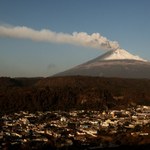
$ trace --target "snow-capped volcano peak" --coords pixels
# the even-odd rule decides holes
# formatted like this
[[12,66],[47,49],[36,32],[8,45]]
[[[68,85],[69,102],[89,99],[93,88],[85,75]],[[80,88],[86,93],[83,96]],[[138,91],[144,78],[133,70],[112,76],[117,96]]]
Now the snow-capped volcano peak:
[[131,78],[150,78],[150,62],[143,59],[138,56],[131,54],[125,50],[123,49],[115,49],[117,50],[113,50],[109,51],[102,55],[96,58],[84,63],[74,67],[70,69],[60,73],[56,74],[56,76],[70,76],[75,75],[88,76],[93,76],[112,77]]
[[115,49],[117,50],[113,50],[109,51],[101,56],[100,59],[101,60],[126,60],[124,59],[129,60],[135,60],[144,61],[148,61],[141,58],[138,56],[131,54],[125,50],[123,49]]

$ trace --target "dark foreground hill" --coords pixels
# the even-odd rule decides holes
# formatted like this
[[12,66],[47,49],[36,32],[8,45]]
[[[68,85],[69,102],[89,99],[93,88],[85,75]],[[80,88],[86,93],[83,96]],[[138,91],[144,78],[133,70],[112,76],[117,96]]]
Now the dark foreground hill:
[[138,104],[145,105],[150,105],[150,79],[131,79],[111,78],[89,77],[75,76],[70,77],[60,77],[38,78],[0,78],[0,106],[1,114],[14,112],[22,110],[27,111],[41,111],[61,109],[63,110],[78,109],[95,109],[102,110],[110,108],[120,108],[132,105],[133,106]]

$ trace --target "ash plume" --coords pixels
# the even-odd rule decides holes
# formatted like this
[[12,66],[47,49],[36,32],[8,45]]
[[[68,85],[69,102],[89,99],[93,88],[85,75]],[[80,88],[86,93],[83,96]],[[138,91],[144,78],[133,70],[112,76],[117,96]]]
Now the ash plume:
[[81,46],[90,47],[98,49],[111,50],[118,49],[119,47],[119,46],[118,42],[109,40],[105,37],[101,36],[100,33],[95,33],[89,34],[85,32],[73,32],[72,34],[64,33],[59,33],[46,29],[37,30],[23,26],[18,26],[14,27],[10,26],[5,26],[1,25],[0,28],[0,37],[18,38],[21,39],[29,39],[35,41],[59,43],[69,44]]

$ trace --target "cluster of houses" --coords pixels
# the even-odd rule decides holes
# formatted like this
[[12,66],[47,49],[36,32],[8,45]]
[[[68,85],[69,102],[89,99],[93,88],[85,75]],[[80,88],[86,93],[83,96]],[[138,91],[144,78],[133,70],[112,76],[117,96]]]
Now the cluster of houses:
[[142,136],[150,138],[150,130],[145,130],[145,128],[150,128],[150,106],[142,106],[140,105],[133,108],[128,108],[125,110],[109,110],[106,112],[95,111],[89,110],[76,110],[67,112],[63,111],[52,111],[31,113],[22,111],[17,113],[7,115],[3,115],[0,120],[0,149],[6,148],[9,146],[24,146],[28,145],[34,149],[38,146],[48,146],[59,149],[59,148],[71,146],[79,144],[85,146],[92,145],[93,142],[97,146],[102,147],[109,146],[111,147],[120,145],[114,140],[117,136],[115,135],[123,134],[127,134],[134,138],[138,136]]

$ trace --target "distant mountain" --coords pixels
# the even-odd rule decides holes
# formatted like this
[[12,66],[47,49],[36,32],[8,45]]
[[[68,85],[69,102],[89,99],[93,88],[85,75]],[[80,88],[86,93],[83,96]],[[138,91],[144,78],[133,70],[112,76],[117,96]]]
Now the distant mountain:
[[150,78],[150,62],[139,57],[140,56],[133,55],[126,51],[122,49],[116,49],[118,50],[109,51],[102,55],[92,60],[77,66],[73,68],[63,72],[57,74],[54,76],[70,76],[74,75],[91,76],[110,77],[137,78]]

